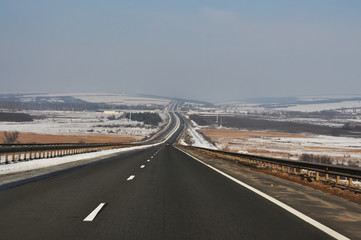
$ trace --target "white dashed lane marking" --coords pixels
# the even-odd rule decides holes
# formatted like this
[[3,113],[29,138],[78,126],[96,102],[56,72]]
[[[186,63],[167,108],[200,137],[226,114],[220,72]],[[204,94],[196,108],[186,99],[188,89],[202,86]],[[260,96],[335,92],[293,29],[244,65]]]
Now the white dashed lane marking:
[[90,213],[83,221],[93,221],[94,219],[101,210],[105,205],[105,203],[100,203],[102,204],[98,204],[100,205]]
[[141,165],[140,168],[144,168],[145,166],[146,165]]
[[127,181],[133,180],[135,177],[135,175],[132,175],[128,177]]

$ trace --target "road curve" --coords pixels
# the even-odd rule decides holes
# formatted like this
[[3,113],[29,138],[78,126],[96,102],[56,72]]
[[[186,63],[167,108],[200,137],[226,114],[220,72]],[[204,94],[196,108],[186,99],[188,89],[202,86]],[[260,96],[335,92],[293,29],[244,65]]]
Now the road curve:
[[[125,153],[56,176],[0,191],[0,227],[1,239],[331,239],[329,236],[274,204],[219,174],[168,144],[163,144],[148,149]],[[180,130],[168,141],[173,142]]]

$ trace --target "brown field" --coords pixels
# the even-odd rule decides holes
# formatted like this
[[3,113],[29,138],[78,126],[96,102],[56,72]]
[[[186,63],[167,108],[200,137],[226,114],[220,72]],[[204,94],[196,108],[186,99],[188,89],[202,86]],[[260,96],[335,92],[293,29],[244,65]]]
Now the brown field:
[[298,134],[281,133],[275,132],[270,132],[250,131],[233,130],[225,129],[202,129],[204,130],[200,130],[203,134],[211,138],[217,137],[238,138],[249,138],[270,137],[278,137],[297,138],[304,138],[305,136]]
[[[236,129],[201,129],[200,132],[207,137],[221,149],[226,151],[237,152],[243,152],[251,154],[272,157],[290,159],[299,159],[303,153],[311,153],[315,155],[319,155],[332,156],[332,159],[343,162],[347,161],[360,162],[361,149],[357,147],[350,147],[346,146],[336,147],[328,145],[325,143],[312,142],[312,136],[290,133],[262,131],[248,131]],[[307,138],[311,139],[309,142],[308,140],[300,142],[296,139],[304,139]],[[289,140],[281,142],[277,141],[282,138],[288,138]]]
[[[59,135],[41,134],[22,132],[20,132],[17,141],[20,143],[81,143],[108,143],[129,142],[140,141],[139,137],[135,136],[117,136],[95,135],[85,135],[81,136],[67,135]],[[0,132],[0,141],[3,142],[4,132]]]

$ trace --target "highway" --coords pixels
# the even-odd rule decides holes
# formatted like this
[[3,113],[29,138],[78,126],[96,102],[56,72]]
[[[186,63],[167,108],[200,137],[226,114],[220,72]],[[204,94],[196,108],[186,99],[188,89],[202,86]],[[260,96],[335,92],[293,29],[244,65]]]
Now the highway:
[[183,129],[179,128],[177,132],[170,138],[169,142],[142,150],[125,153],[54,176],[0,191],[0,239],[332,239],[330,236],[262,197],[211,169],[175,148],[172,144]]

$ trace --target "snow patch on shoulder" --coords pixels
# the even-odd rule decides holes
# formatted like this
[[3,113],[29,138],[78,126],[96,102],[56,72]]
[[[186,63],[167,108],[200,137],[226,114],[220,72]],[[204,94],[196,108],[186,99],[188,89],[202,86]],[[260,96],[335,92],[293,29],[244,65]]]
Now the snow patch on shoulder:
[[43,159],[37,159],[29,161],[13,163],[9,164],[4,164],[0,165],[0,175],[1,175],[26,171],[44,168],[48,167],[67,163],[94,158],[112,154],[133,150],[147,148],[154,145],[147,145],[145,146],[140,146],[124,148],[108,150],[105,150],[97,152],[86,153],[60,157]]
[[201,147],[205,148],[214,149],[216,150],[217,148],[212,144],[205,140],[201,134],[196,131],[197,130],[189,126],[188,131],[192,139],[192,145],[196,147]]

